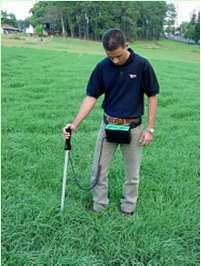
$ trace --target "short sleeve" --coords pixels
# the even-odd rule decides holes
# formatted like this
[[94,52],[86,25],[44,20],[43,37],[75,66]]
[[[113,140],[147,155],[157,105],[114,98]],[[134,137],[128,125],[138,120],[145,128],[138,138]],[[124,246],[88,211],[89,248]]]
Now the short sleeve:
[[148,61],[146,61],[144,66],[144,70],[142,76],[142,88],[144,92],[148,97],[153,96],[154,96],[159,93],[159,84],[155,73],[152,66],[151,65]]
[[104,93],[104,89],[101,75],[101,71],[99,67],[99,65],[98,64],[92,72],[89,79],[87,87],[87,95],[90,96],[97,98]]

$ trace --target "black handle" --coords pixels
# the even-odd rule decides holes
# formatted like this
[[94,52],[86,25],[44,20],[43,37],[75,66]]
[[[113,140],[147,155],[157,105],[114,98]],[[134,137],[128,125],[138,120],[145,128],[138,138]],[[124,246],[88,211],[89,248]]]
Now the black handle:
[[66,132],[70,133],[70,137],[69,138],[65,140],[65,143],[64,150],[71,150],[71,145],[70,141],[71,137],[71,128],[69,127],[70,128],[66,128]]

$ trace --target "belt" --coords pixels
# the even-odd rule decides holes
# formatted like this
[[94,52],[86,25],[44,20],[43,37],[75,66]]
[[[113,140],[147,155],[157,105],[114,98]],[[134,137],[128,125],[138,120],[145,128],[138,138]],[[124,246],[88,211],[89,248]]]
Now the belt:
[[108,123],[117,124],[128,124],[132,127],[130,128],[134,128],[141,124],[142,120],[141,117],[137,118],[116,118],[109,116],[105,114],[104,115],[104,121],[107,125]]

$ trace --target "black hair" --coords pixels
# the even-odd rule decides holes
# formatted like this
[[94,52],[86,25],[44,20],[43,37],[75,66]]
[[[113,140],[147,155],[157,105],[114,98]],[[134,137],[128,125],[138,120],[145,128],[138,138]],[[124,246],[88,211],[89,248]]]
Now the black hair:
[[124,46],[126,42],[126,39],[124,34],[120,29],[114,28],[112,28],[108,30],[103,34],[102,41],[102,43],[105,50],[111,51]]

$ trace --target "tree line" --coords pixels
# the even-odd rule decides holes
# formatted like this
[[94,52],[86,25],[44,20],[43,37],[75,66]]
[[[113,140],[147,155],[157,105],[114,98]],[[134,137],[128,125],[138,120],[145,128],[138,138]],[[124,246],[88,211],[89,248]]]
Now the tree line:
[[50,1],[42,1],[35,4],[33,8],[31,9],[32,15],[30,19],[30,23],[35,26],[38,24],[45,24],[50,30],[62,32],[63,35],[85,39],[100,40],[103,33],[107,28],[116,27],[122,29],[129,40],[136,39],[159,39],[163,33],[163,27],[168,7],[165,1],[148,2],[140,1],[133,1],[129,2],[123,1],[63,1],[54,2]]
[[83,39],[100,40],[104,31],[109,28],[116,27],[122,29],[130,42],[137,39],[158,40],[166,34],[179,34],[183,37],[194,40],[196,44],[199,42],[200,34],[200,13],[193,13],[192,17],[190,22],[183,22],[178,29],[175,27],[176,11],[174,4],[169,4],[164,1],[81,1],[41,1],[36,3],[30,11],[31,16],[23,20],[19,20],[17,21],[14,14],[8,14],[4,11],[1,11],[1,20],[2,24],[9,24],[22,30],[29,26],[30,24],[35,27],[36,31],[42,34],[44,28],[49,33],[55,34],[55,32],[64,36]]
[[194,40],[196,44],[199,43],[200,39],[200,12],[197,13],[197,14],[194,12],[191,17],[191,18],[190,22],[182,22],[178,29],[180,35],[184,36],[185,38]]

